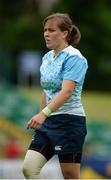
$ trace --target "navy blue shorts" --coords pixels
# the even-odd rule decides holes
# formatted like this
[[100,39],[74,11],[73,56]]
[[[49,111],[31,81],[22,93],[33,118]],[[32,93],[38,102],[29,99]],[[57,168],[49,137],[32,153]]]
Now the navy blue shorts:
[[65,114],[58,114],[60,115],[55,115],[48,117],[42,125],[40,129],[35,130],[35,133],[32,139],[32,141],[29,147],[29,149],[31,149],[39,152],[45,156],[48,161],[54,154],[58,154],[58,155],[60,162],[73,162],[80,163],[82,154],[83,142],[84,144],[85,137],[87,133],[86,126],[86,118],[82,116],[73,115]]

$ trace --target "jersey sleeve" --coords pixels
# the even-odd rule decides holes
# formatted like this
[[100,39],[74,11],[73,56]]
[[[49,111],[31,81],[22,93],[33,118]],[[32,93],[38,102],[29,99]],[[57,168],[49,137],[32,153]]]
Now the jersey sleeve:
[[66,80],[71,80],[77,82],[81,82],[81,81],[84,77],[86,73],[88,67],[87,62],[87,60],[83,57],[84,58],[77,56],[79,55],[77,55],[69,57],[64,65],[64,72],[63,79]]

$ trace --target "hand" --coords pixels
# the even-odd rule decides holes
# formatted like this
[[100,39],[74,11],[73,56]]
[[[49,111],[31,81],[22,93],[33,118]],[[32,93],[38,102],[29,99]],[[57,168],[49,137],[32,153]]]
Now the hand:
[[28,125],[27,128],[34,128],[32,129],[40,128],[40,127],[44,121],[45,121],[46,117],[41,111],[39,114],[37,114],[31,118],[32,119],[28,121]]

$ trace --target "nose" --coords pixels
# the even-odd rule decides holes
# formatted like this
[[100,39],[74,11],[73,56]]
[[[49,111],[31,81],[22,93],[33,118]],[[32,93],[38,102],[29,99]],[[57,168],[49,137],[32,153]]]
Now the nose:
[[45,31],[44,33],[44,37],[48,37],[49,35],[48,31]]

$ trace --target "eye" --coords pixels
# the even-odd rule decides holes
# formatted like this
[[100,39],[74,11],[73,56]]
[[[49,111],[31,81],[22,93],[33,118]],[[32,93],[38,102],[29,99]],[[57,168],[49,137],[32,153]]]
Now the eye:
[[54,32],[55,30],[51,28],[49,30],[50,32]]
[[51,28],[50,28],[46,28],[45,27],[44,32],[48,31],[49,32],[54,32],[56,30]]

